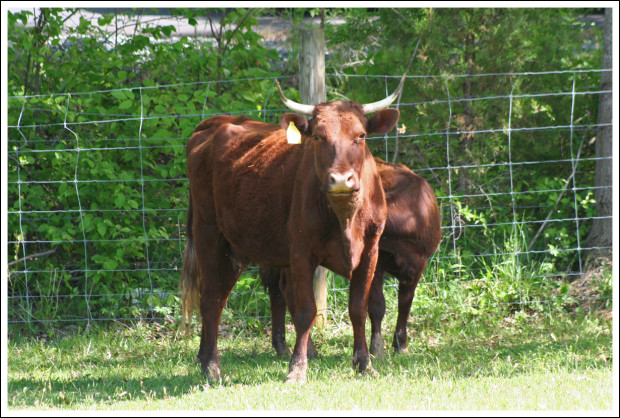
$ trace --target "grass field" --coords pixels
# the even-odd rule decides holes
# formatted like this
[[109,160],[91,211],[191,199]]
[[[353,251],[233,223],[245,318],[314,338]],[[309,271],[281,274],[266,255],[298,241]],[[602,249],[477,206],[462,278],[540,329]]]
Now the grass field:
[[[11,332],[8,344],[8,409],[13,410],[33,409],[124,410],[372,410],[612,410],[613,398],[612,345],[612,319],[601,314],[518,313],[505,317],[472,318],[461,314],[440,313],[411,318],[409,353],[395,354],[387,348],[385,360],[372,362],[380,377],[357,375],[351,368],[352,338],[350,326],[329,324],[325,329],[312,332],[321,356],[309,362],[308,381],[305,385],[288,385],[283,382],[288,369],[288,360],[277,358],[270,345],[269,326],[265,325],[249,330],[245,324],[228,320],[223,324],[220,348],[223,377],[222,384],[208,385],[201,375],[199,365],[194,362],[199,342],[197,329],[189,340],[185,340],[172,322],[161,325],[140,323],[99,325],[86,330],[57,332],[53,338],[25,338]],[[394,318],[389,315],[384,322],[386,349],[391,341]],[[286,340],[292,345],[294,336],[291,331]]]

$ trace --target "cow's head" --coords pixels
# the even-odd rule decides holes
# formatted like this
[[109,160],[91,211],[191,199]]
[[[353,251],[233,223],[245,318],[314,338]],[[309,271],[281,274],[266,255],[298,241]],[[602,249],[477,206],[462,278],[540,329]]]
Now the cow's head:
[[[303,140],[312,140],[314,145],[315,168],[322,185],[322,190],[330,196],[347,196],[360,191],[362,170],[365,162],[368,158],[372,159],[366,145],[366,138],[372,134],[383,134],[389,132],[398,121],[399,113],[397,109],[386,108],[396,99],[402,88],[405,77],[404,75],[395,93],[380,101],[362,105],[354,101],[330,102],[314,105],[307,105],[294,102],[285,97],[278,82],[278,88],[283,102],[290,110],[313,117],[309,120],[298,114],[287,113],[280,116],[280,124],[286,130],[292,121],[302,135]],[[374,113],[371,117],[365,116]]]

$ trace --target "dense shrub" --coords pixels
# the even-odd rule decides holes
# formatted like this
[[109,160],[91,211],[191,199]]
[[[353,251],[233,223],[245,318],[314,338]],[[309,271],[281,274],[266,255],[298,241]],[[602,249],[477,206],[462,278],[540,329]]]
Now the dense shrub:
[[[71,9],[40,9],[39,13],[9,11],[8,188],[9,317],[11,321],[129,318],[172,314],[176,304],[176,289],[184,246],[187,197],[184,144],[199,121],[213,114],[234,113],[274,122],[282,110],[274,86],[274,77],[294,76],[294,65],[284,65],[276,50],[267,49],[253,28],[261,11],[239,9],[218,11],[223,29],[210,40],[175,36],[176,27],[152,24],[133,17],[134,35],[105,29],[109,24],[127,21],[129,13],[103,15],[96,24],[82,18],[75,29],[66,24],[67,17],[78,12]],[[593,146],[599,78],[599,49],[581,49],[599,35],[575,19],[584,10],[468,9],[459,12],[425,9],[353,10],[328,12],[346,16],[344,25],[327,25],[329,100],[346,96],[362,102],[373,101],[395,86],[419,37],[423,40],[409,75],[422,76],[409,79],[399,103],[401,114],[398,133],[369,140],[375,154],[407,165],[432,182],[443,210],[444,240],[430,265],[418,299],[429,307],[450,301],[477,312],[502,306],[517,310],[524,302],[569,299],[566,284],[581,267],[580,241],[588,231],[587,219],[593,215]],[[228,306],[256,316],[269,307],[263,296],[242,296]],[[200,16],[214,19],[213,10],[177,9],[173,14],[195,26]],[[251,272],[240,281],[244,291],[261,291]],[[295,48],[290,46],[290,63],[294,63]]]

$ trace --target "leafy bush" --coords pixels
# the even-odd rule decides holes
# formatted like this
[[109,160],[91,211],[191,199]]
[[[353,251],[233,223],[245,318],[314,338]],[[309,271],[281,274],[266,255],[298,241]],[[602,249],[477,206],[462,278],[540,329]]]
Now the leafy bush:
[[[268,49],[253,28],[262,10],[220,9],[221,28],[210,41],[176,35],[176,28],[134,19],[136,33],[130,37],[103,28],[128,17],[125,13],[104,15],[96,24],[83,18],[75,29],[65,23],[77,9],[43,9],[37,16],[28,11],[8,12],[8,189],[9,317],[14,321],[156,317],[175,314],[175,295],[184,247],[188,190],[185,175],[185,144],[198,122],[211,115],[231,112],[275,123],[282,107],[274,90],[274,78],[295,69],[283,64],[276,51]],[[345,95],[361,102],[375,101],[394,86],[407,64],[418,37],[423,39],[408,78],[399,106],[401,113],[397,134],[368,140],[373,153],[405,164],[429,180],[437,194],[443,217],[444,237],[418,291],[414,305],[436,310],[456,306],[471,315],[536,306],[566,305],[570,298],[569,280],[580,273],[582,252],[579,248],[595,210],[592,194],[594,149],[589,140],[594,134],[600,72],[560,72],[556,71],[599,68],[600,51],[580,48],[587,41],[596,41],[599,32],[585,27],[576,17],[585,10],[468,9],[456,14],[447,9],[329,10],[328,15],[346,15],[344,25],[327,25],[329,100]],[[229,303],[230,315],[261,318],[268,312],[268,301],[252,273],[242,276]],[[213,9],[176,9],[174,15],[196,27],[199,18],[214,19]],[[348,298],[345,291],[329,292],[334,311],[345,312]],[[335,288],[347,289],[346,279],[332,278]],[[388,306],[395,306],[394,287],[388,287]],[[292,12],[298,21],[303,11]]]
[[[9,283],[11,317],[23,320],[57,318],[122,318],[156,314],[152,306],[170,306],[170,298],[159,299],[160,289],[176,289],[184,242],[184,226],[188,192],[185,171],[185,144],[199,120],[224,110],[241,113],[254,108],[249,116],[266,117],[264,109],[274,81],[262,78],[275,75],[266,69],[277,54],[261,46],[259,36],[250,29],[257,21],[240,10],[226,14],[224,21],[240,29],[223,32],[223,47],[185,37],[169,41],[175,27],[136,23],[136,35],[130,38],[117,38],[101,29],[119,16],[107,15],[94,24],[84,18],[75,30],[64,25],[65,17],[76,10],[42,9],[38,17],[27,11],[9,12],[11,75],[9,79],[9,152],[9,247],[12,260],[54,250],[45,257],[28,258],[12,270]],[[235,68],[234,78],[248,79],[238,83],[206,81],[198,84],[187,82],[230,78]]]

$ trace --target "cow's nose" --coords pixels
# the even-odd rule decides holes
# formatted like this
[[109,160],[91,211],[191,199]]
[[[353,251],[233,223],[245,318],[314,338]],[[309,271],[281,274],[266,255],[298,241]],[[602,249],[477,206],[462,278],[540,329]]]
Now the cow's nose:
[[357,190],[357,184],[355,174],[353,171],[348,171],[344,173],[329,173],[328,178],[328,191],[331,193],[348,193]]

